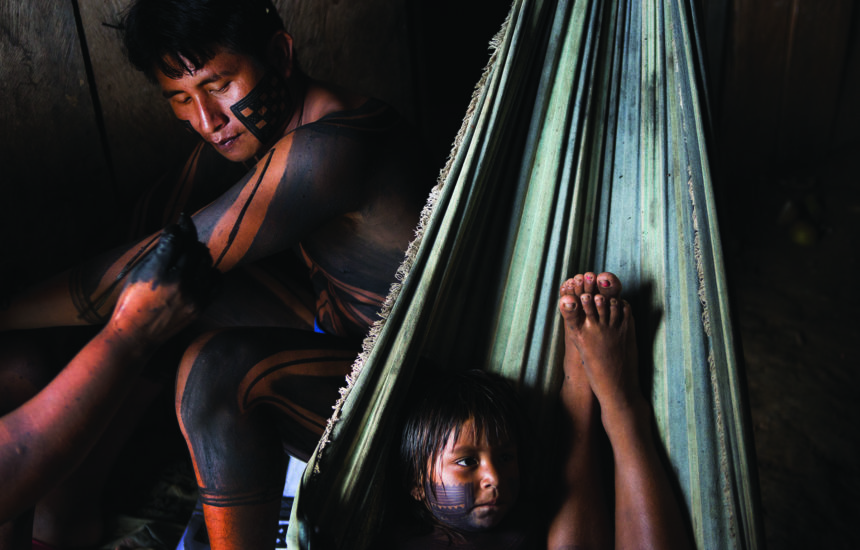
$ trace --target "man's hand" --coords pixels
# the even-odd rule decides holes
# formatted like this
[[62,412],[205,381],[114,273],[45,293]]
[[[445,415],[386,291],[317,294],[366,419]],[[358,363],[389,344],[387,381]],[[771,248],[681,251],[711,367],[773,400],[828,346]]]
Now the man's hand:
[[119,338],[140,340],[141,345],[160,344],[186,326],[207,304],[213,293],[218,273],[212,267],[212,259],[206,247],[198,241],[196,230],[190,218],[183,214],[177,224],[167,227],[161,234],[157,245],[131,272],[108,325]]

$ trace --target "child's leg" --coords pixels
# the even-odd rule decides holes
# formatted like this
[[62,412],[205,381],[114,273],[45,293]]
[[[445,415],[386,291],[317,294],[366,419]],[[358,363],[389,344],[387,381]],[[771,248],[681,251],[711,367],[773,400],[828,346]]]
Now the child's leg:
[[[615,548],[689,548],[689,542],[680,507],[670,485],[668,475],[658,455],[653,437],[651,409],[639,386],[634,322],[630,305],[612,295],[584,292],[580,297],[580,307],[565,317],[566,332],[579,351],[590,386],[599,402],[602,424],[611,444],[614,460],[615,490]],[[611,274],[600,274],[597,281],[616,280]]]
[[[560,289],[559,310],[565,321],[565,337],[564,378],[560,397],[562,408],[561,433],[571,435],[562,439],[561,459],[563,471],[562,484],[559,488],[559,503],[551,522],[548,537],[548,548],[611,548],[612,537],[600,449],[602,429],[597,399],[591,389],[579,352],[574,343],[568,319],[572,321],[581,308],[578,306],[579,298],[585,291],[594,292],[597,282],[593,274],[578,275],[565,282]],[[622,288],[615,278],[606,281],[605,292],[617,296]]]

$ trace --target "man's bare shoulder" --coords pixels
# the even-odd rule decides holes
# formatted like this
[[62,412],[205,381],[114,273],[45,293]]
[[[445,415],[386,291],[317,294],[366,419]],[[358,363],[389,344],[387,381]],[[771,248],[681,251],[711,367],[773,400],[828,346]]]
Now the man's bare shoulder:
[[342,170],[347,170],[358,176],[358,167],[349,165],[356,162],[363,170],[370,170],[391,164],[399,159],[420,155],[420,141],[413,127],[391,106],[379,100],[349,92],[337,87],[326,85],[314,85],[309,88],[297,125],[287,130],[267,154],[259,158],[260,163],[269,155],[274,164],[286,166],[296,163],[303,167],[326,165],[328,171],[335,168],[331,161],[336,158]]
[[304,124],[315,122],[331,114],[343,111],[355,110],[368,101],[368,97],[334,85],[317,82],[311,82],[308,86],[302,107]]
[[313,116],[303,115],[303,122],[289,131],[259,158],[247,182],[261,181],[266,186],[279,186],[293,193],[324,196],[330,201],[335,197],[348,204],[350,209],[358,210],[376,203],[380,199],[404,201],[418,205],[415,210],[420,211],[435,175],[427,166],[419,140],[412,126],[392,107],[381,101],[327,86],[316,86],[309,90],[308,97],[314,99]]

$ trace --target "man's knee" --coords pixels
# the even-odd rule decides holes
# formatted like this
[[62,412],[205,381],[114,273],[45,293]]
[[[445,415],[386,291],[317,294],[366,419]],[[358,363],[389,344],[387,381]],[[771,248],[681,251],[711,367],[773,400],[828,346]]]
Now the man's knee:
[[236,411],[238,381],[232,367],[236,366],[241,360],[241,343],[230,336],[229,332],[217,331],[200,336],[191,344],[183,355],[177,377],[175,396],[175,407],[177,416],[184,431],[192,430],[225,414]]

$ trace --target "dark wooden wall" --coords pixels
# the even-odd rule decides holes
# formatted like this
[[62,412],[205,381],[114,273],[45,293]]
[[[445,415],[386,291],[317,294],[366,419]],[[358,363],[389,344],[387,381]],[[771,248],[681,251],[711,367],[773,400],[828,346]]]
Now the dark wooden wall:
[[860,41],[858,35],[860,20],[860,4],[854,0],[734,0],[727,13],[717,109],[722,159],[736,176],[754,172],[758,179],[775,173],[784,178],[813,174],[833,151],[854,146],[859,152],[857,126],[860,121]]
[[855,0],[701,0],[709,25],[707,29],[715,141],[711,149],[725,257],[730,267],[744,261],[746,235],[764,228],[777,228],[780,235],[796,244],[809,247],[831,232],[833,211],[824,206],[840,195],[845,202],[860,194],[860,177],[846,181],[844,175],[834,176],[834,167],[860,155],[860,58],[860,3]]
[[[5,283],[12,278],[22,257],[38,268],[46,268],[54,262],[39,250],[29,250],[33,243],[53,239],[72,256],[82,245],[73,236],[91,228],[89,219],[78,214],[104,202],[109,194],[109,165],[106,159],[91,97],[89,82],[78,38],[75,15],[71,3],[56,3],[45,0],[29,2],[0,2],[0,150],[0,202],[0,226],[3,236],[0,250],[3,264],[0,275]],[[60,235],[54,235],[58,227],[66,228]]]

